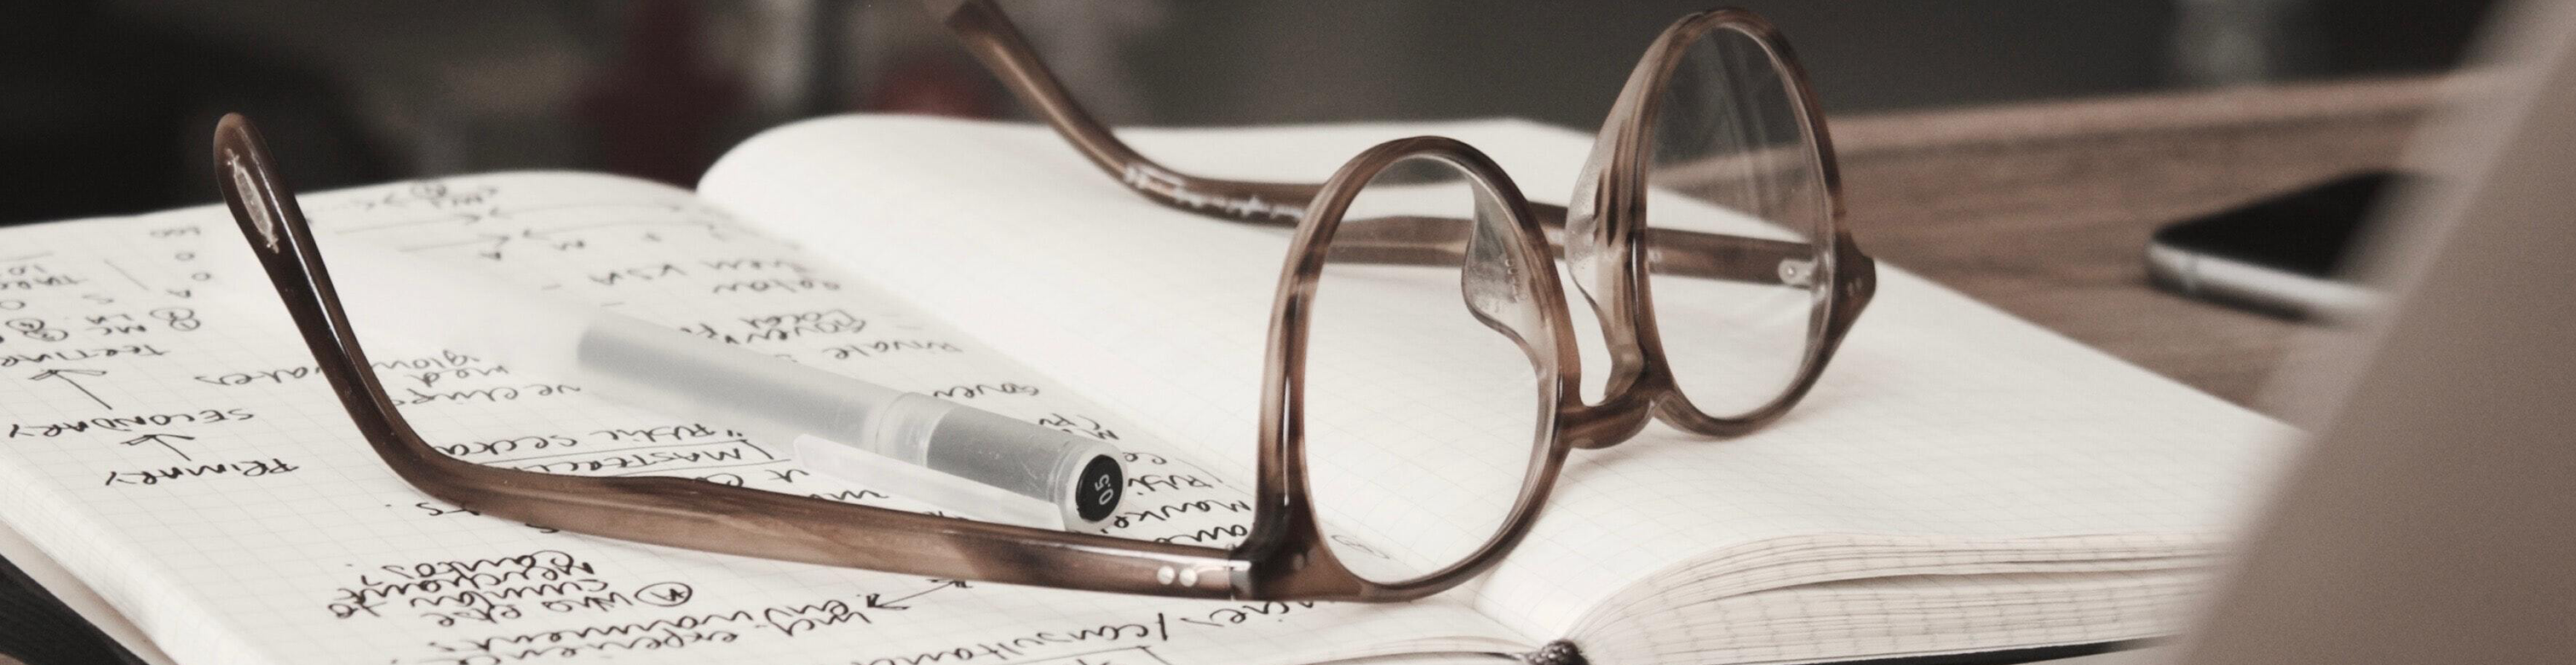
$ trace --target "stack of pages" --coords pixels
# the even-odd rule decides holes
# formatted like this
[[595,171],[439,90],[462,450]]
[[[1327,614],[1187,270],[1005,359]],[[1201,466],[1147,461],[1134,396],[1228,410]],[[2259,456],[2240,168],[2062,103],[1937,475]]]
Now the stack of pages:
[[[1883,265],[1878,296],[1811,397],[1776,426],[1738,439],[1697,438],[1656,425],[1617,449],[1575,453],[1536,531],[1493,573],[1433,599],[1394,605],[1180,601],[951,581],[756,560],[583,537],[477,515],[433,500],[395,478],[361,441],[265,284],[213,277],[203,254],[242,251],[228,213],[205,207],[0,231],[0,518],[71,569],[182,663],[310,663],[1301,663],[1392,654],[1506,657],[1567,638],[1598,664],[1808,662],[1973,652],[2142,638],[2175,630],[2239,514],[2284,448],[2286,428]],[[597,174],[516,172],[307,194],[303,206],[332,240],[390,247],[766,353],[1106,439],[1130,452],[1130,487],[1116,533],[1168,542],[1230,546],[1247,525],[1264,335],[1289,231],[1224,222],[1157,206],[1123,189],[1042,128],[901,117],[846,117],[782,126],[733,149],[693,192]],[[679,476],[894,508],[927,509],[903,497],[821,479],[719,423],[675,421],[449,351],[387,344],[370,355],[411,379],[389,387],[422,432],[465,460],[566,473]],[[1374,142],[1422,133],[1459,137],[1490,153],[1539,201],[1570,190],[1590,137],[1519,121],[1125,133],[1169,167],[1218,177],[1315,182]],[[1588,311],[1576,313],[1587,350],[1599,348]],[[1606,358],[1584,359],[1595,392]]]

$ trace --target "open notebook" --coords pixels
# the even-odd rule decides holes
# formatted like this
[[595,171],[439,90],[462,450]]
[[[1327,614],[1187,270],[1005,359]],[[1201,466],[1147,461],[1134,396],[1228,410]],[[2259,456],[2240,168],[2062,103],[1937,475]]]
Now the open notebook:
[[[968,583],[739,558],[575,536],[466,513],[405,486],[360,441],[264,284],[227,283],[206,271],[204,253],[234,251],[241,239],[220,206],[0,230],[0,516],[58,559],[184,663],[1032,663],[1045,665],[1297,663],[1388,654],[1511,655],[1566,637],[1599,663],[1803,662],[2096,642],[2163,634],[2280,446],[2281,426],[1892,269],[1882,269],[1879,296],[1811,397],[1777,426],[1736,440],[1703,440],[1660,427],[1611,451],[1577,452],[1535,533],[1487,577],[1425,601],[1395,605],[1193,602]],[[495,174],[306,194],[303,205],[324,232],[494,274],[704,336],[1074,431],[1116,439],[1134,461],[1119,533],[1177,542],[1230,545],[1246,525],[1263,331],[1288,233],[1171,212],[1124,191],[1040,128],[899,117],[847,117],[786,125],[736,147],[694,191],[578,172]],[[469,460],[580,473],[657,473],[917,510],[906,498],[817,479],[712,423],[677,422],[433,348],[373,351],[412,377],[394,393],[439,409],[415,424]],[[1318,182],[1351,154],[1388,137],[1444,133],[1486,149],[1540,200],[1571,183],[1589,137],[1517,121],[1126,133],[1147,154],[1209,175]]]

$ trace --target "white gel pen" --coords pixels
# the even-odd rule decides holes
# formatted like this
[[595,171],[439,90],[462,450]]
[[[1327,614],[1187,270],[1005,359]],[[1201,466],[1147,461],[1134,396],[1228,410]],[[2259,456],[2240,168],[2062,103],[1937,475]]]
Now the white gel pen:
[[1062,529],[1099,530],[1116,510],[1126,478],[1119,450],[1106,443],[917,393],[901,391],[695,336],[596,308],[543,296],[522,287],[345,239],[326,239],[327,265],[347,311],[366,330],[419,331],[417,342],[437,343],[535,377],[561,380],[617,401],[740,430],[754,442],[788,450],[807,470],[931,504],[942,510],[981,520]]

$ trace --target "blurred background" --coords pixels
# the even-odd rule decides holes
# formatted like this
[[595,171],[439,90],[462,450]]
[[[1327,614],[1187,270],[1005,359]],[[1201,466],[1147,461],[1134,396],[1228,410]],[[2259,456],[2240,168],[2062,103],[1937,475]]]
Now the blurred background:
[[[1013,118],[1021,112],[911,0],[603,0],[392,2],[301,0],[11,0],[0,4],[0,224],[143,211],[213,201],[205,164],[208,132],[219,114],[238,109],[260,120],[298,187],[316,189],[438,174],[524,168],[605,170],[688,185],[727,146],[763,128],[802,117],[866,110]],[[1115,125],[1204,125],[1517,116],[1591,130],[1652,35],[1674,18],[1722,0],[1593,2],[1467,1],[1016,0],[1003,3],[1087,107]],[[2430,0],[1836,0],[1824,2],[1739,1],[1773,18],[1793,40],[1831,117],[1943,107],[2428,72],[2453,66],[2491,2]]]

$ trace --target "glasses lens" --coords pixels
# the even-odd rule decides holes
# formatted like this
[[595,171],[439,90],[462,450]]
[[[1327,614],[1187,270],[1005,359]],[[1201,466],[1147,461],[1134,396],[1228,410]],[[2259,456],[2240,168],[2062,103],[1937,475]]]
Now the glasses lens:
[[[1397,162],[1373,178],[1353,200],[1317,286],[1310,324],[1303,399],[1308,483],[1332,552],[1351,572],[1382,584],[1418,579],[1463,561],[1500,532],[1531,469],[1554,403],[1553,383],[1538,380],[1544,368],[1515,339],[1527,339],[1535,349],[1553,348],[1523,281],[1536,266],[1524,265],[1514,248],[1524,241],[1494,198],[1459,167],[1442,159],[1418,156]],[[1466,258],[1393,265],[1406,257],[1364,240],[1393,225],[1438,223],[1467,242]]]
[[1785,393],[1799,372],[1831,282],[1829,212],[1818,144],[1801,109],[1801,93],[1784,62],[1752,34],[1722,25],[1697,36],[1664,83],[1652,128],[1646,212],[1649,254],[1647,287],[1662,343],[1681,391],[1703,414],[1723,418],[1741,416],[1769,404]]

